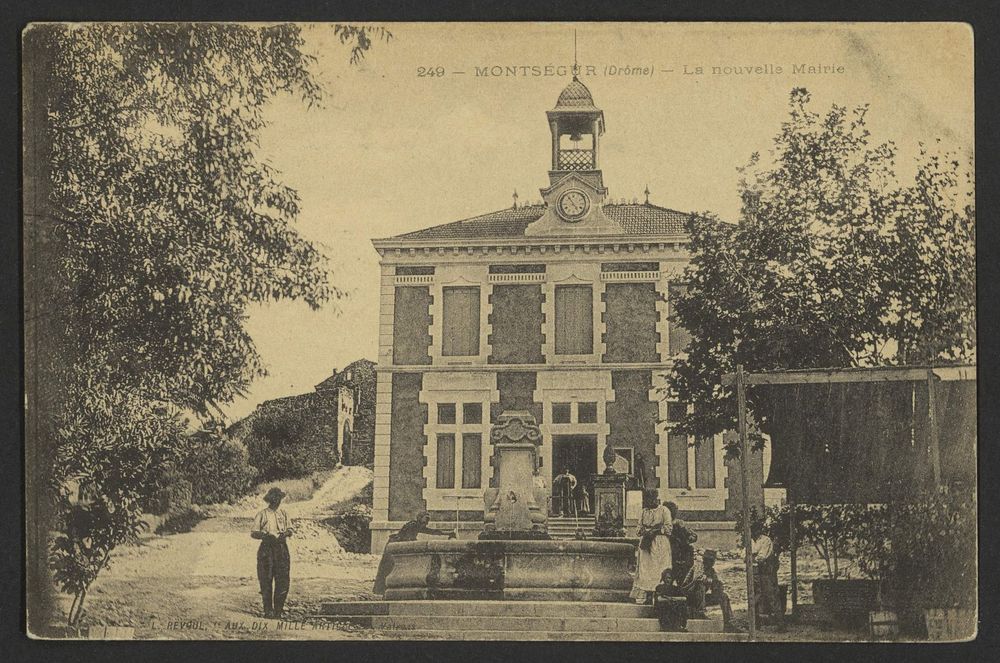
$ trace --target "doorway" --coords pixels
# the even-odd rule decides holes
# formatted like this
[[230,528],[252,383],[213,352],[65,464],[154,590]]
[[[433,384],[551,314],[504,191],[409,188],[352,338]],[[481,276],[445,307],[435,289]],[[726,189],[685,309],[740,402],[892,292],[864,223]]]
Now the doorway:
[[[553,437],[552,458],[552,510],[554,514],[568,516],[577,515],[590,515],[593,504],[593,475],[598,471],[597,454],[597,435],[557,435]],[[557,476],[563,473],[567,468],[578,482],[572,496],[572,501],[568,504],[560,484],[555,480]],[[579,509],[583,501],[589,502],[590,508]],[[584,489],[588,495],[587,499],[583,500]]]

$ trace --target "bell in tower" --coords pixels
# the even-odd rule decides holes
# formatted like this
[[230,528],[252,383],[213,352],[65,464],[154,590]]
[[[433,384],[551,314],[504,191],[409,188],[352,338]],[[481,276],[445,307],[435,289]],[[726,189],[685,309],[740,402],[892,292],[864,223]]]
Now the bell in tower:
[[602,176],[599,166],[599,138],[604,132],[604,112],[596,107],[590,92],[574,73],[573,79],[560,94],[555,108],[547,113],[552,135],[552,167],[550,171],[550,185],[554,185],[570,173],[575,173],[597,188],[603,188]]

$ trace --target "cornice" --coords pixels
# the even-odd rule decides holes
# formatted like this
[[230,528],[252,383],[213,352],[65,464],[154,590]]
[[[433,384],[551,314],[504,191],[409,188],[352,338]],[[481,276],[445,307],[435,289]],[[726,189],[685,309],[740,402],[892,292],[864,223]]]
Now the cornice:
[[637,251],[647,253],[654,248],[661,250],[685,248],[691,239],[685,233],[658,235],[533,236],[525,237],[461,239],[445,239],[414,241],[388,238],[371,240],[376,251],[383,256],[393,252],[399,255],[478,255],[517,255],[555,253],[589,253],[594,252],[629,253]]

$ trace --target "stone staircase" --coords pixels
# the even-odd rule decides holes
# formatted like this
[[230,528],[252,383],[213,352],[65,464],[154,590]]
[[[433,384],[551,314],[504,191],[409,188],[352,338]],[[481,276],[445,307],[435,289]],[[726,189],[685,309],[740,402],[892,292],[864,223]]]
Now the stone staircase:
[[624,603],[541,601],[413,600],[396,601],[329,602],[321,605],[320,616],[332,621],[370,628],[387,638],[402,639],[545,641],[742,641],[746,634],[723,632],[721,619],[689,620],[686,632],[663,632],[651,606]]
[[582,516],[578,518],[568,517],[550,517],[548,521],[548,533],[554,539],[575,539],[577,528],[582,529],[588,538],[591,536],[595,525],[595,518],[592,516]]

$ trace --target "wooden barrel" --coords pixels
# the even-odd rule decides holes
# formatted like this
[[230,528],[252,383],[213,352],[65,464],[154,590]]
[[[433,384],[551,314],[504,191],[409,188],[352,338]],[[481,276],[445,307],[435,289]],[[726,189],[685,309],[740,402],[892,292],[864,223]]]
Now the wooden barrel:
[[889,641],[897,639],[899,634],[899,625],[898,618],[895,612],[891,611],[871,611],[869,614],[869,638],[874,641]]

